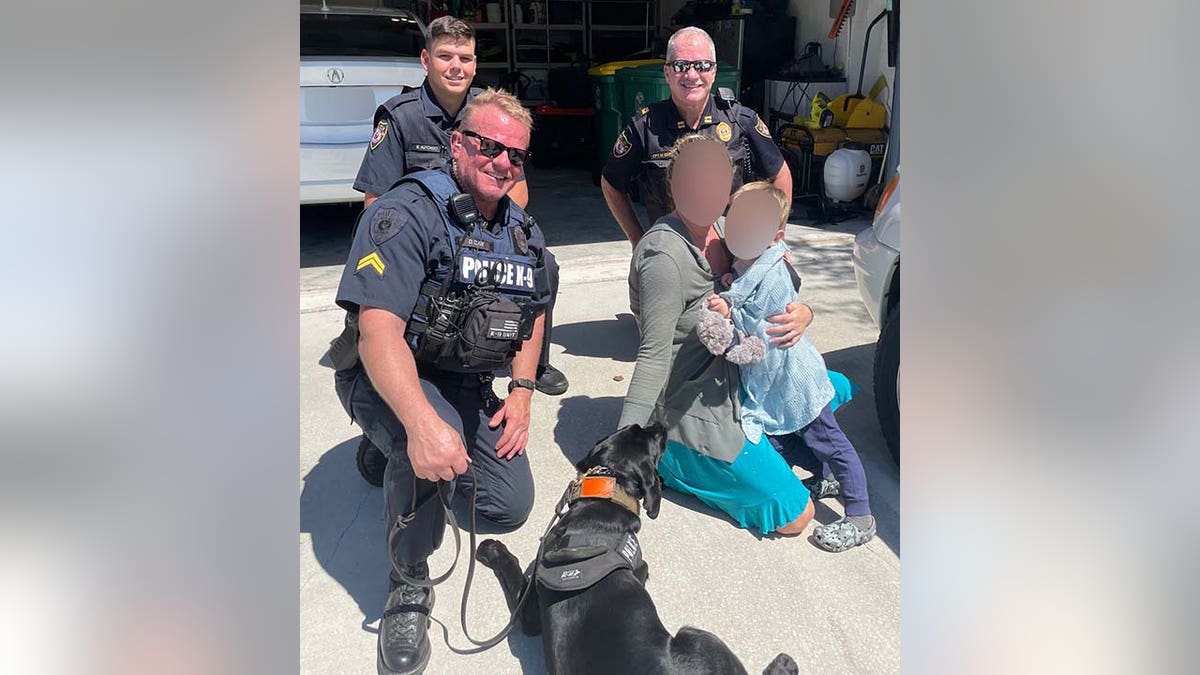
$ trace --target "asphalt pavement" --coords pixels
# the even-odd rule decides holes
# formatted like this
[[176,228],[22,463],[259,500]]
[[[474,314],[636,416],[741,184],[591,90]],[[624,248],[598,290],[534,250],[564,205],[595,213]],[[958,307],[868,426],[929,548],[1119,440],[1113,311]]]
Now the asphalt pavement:
[[[831,368],[843,372],[863,390],[836,415],[864,462],[880,534],[869,544],[838,555],[825,552],[810,541],[811,529],[793,538],[759,537],[693,498],[667,490],[659,518],[644,520],[640,538],[651,573],[647,586],[669,631],[689,624],[717,633],[755,674],[780,652],[792,654],[804,673],[890,673],[899,672],[899,476],[880,433],[871,392],[871,370],[877,333],[858,297],[850,256],[853,234],[868,224],[860,219],[822,228],[796,223],[788,226],[788,241],[803,279],[802,295],[817,315],[808,332]],[[359,434],[342,409],[332,387],[332,371],[321,361],[330,340],[341,330],[343,314],[333,303],[356,211],[350,207],[304,207],[301,213],[300,280],[301,492],[300,577],[301,671],[314,674],[374,673],[376,634],[386,592],[388,566],[382,492],[360,479],[354,463]],[[575,474],[572,464],[615,427],[634,363],[639,336],[629,309],[627,282],[630,249],[585,171],[530,171],[532,213],[542,226],[563,270],[551,350],[553,363],[568,375],[572,386],[561,398],[535,394],[528,451],[536,484],[535,507],[528,523],[517,531],[496,535],[526,564],[560,494]],[[461,656],[448,652],[435,625],[430,673],[544,673],[540,640],[515,633],[483,655]],[[475,638],[494,635],[509,617],[500,589],[490,572],[480,566],[470,598],[469,626]],[[438,590],[434,615],[450,624],[452,642],[468,647],[457,624],[466,561]],[[430,561],[433,574],[445,570],[453,557],[451,533]],[[826,523],[841,517],[841,503],[828,498],[818,503],[816,521]]]

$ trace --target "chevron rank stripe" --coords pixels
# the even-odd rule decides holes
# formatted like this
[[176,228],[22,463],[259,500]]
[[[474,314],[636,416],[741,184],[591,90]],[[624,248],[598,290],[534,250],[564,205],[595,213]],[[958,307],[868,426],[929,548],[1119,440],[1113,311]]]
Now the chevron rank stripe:
[[366,267],[371,267],[382,278],[386,266],[379,255],[377,250],[372,252],[360,258],[357,264],[356,271],[360,271]]

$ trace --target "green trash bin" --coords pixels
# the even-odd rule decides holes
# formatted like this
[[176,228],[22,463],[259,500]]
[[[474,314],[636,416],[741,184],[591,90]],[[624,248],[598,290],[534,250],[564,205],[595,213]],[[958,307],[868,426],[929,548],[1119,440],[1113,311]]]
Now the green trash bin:
[[[670,97],[670,93],[661,64],[655,65],[641,66],[622,69],[616,76],[619,91],[622,97],[620,110],[626,119],[630,119],[647,106]],[[714,93],[718,87],[726,87],[738,93],[740,85],[740,73],[733,64],[719,63],[713,87]]]
[[632,67],[649,65],[661,72],[662,59],[650,60],[619,61],[595,66],[588,71],[593,87],[596,128],[596,141],[598,166],[594,172],[597,184],[600,171],[620,131],[629,119],[629,115],[623,113],[621,102],[622,98],[618,82],[615,75],[620,70]]

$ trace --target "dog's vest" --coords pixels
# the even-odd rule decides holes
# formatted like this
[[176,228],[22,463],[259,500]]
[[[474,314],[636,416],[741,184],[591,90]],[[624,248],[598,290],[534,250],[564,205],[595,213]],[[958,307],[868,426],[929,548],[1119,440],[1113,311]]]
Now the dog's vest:
[[626,533],[618,542],[614,549],[611,537],[598,534],[584,535],[570,535],[562,548],[544,553],[536,572],[536,580],[547,589],[559,592],[574,592],[590,588],[612,572],[622,569],[634,570],[642,564],[641,547],[634,533]]

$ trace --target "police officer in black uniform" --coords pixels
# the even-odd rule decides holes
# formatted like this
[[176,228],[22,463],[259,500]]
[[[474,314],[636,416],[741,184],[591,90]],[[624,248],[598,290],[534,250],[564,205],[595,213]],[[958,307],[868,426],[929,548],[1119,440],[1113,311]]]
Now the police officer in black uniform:
[[[407,174],[422,169],[438,169],[449,159],[448,141],[450,132],[459,122],[463,106],[482,90],[470,86],[476,71],[474,30],[468,23],[445,15],[430,22],[421,59],[428,76],[421,86],[404,92],[388,100],[376,110],[374,132],[354,184],[355,189],[364,193],[364,207],[368,206]],[[566,375],[549,363],[549,334],[552,325],[553,297],[547,317],[547,335],[539,362],[538,390],[549,395],[561,395],[567,391],[569,384]],[[529,197],[527,184],[523,174],[509,196],[523,209],[527,207]],[[553,278],[554,296],[557,296],[558,278]]]
[[715,97],[711,92],[716,74],[715,48],[709,35],[700,28],[691,27],[678,30],[669,40],[664,71],[672,97],[643,108],[619,134],[602,174],[602,189],[610,210],[631,242],[636,244],[646,229],[639,220],[628,193],[633,181],[637,179],[652,224],[673,209],[666,176],[670,150],[678,138],[689,133],[698,133],[715,138],[726,144],[734,161],[735,169],[731,192],[752,180],[768,180],[790,196],[792,189],[790,172],[766,125],[753,110],[736,103],[732,92],[722,88]]
[[[449,159],[449,139],[451,130],[459,123],[463,106],[483,90],[470,86],[476,70],[474,29],[458,18],[443,16],[430,22],[421,59],[428,76],[419,88],[409,89],[387,101],[376,109],[374,131],[354,184],[355,189],[364,193],[364,207],[368,207],[409,173],[425,169],[440,169]],[[554,299],[558,290],[558,278],[556,273],[551,280],[552,294],[546,317],[546,330],[536,379],[538,391],[550,395],[561,395],[567,391],[569,383],[564,373],[549,363],[549,352]],[[359,447],[357,461],[361,474],[374,485],[381,486],[386,457],[365,435]],[[518,183],[508,197],[524,210],[528,201],[527,183],[522,172]],[[353,327],[346,332],[346,340],[352,339]]]
[[[429,578],[427,558],[440,544],[445,526],[443,503],[477,489],[476,515],[504,528],[524,523],[533,504],[533,483],[525,448],[528,438],[529,412],[550,289],[549,275],[557,267],[538,226],[506,195],[518,181],[529,143],[530,116],[514,96],[488,89],[466,105],[459,128],[449,135],[450,162],[440,171],[413,172],[363,211],[337,295],[337,304],[357,316],[359,362],[335,372],[336,391],[346,410],[387,457],[384,485],[392,574],[378,641],[378,670],[381,674],[422,673],[429,659],[428,616],[433,604],[433,589],[420,583]],[[492,371],[510,365],[514,379],[504,400],[492,391]]]

